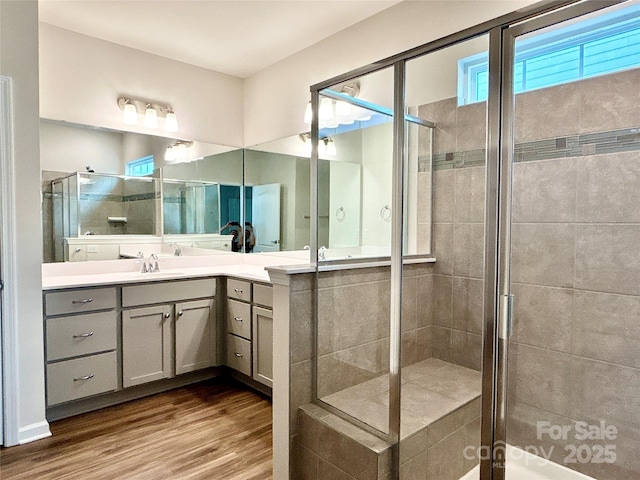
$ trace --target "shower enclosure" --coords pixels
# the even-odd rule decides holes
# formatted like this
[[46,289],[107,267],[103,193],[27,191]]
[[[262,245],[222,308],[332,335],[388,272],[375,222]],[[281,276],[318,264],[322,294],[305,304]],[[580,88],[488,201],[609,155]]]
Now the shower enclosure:
[[[322,117],[327,106],[350,105],[359,138],[348,154],[362,164],[362,189],[370,166],[383,170],[376,203],[369,205],[371,223],[363,210],[360,234],[388,246],[390,259],[371,262],[348,258],[323,260],[324,250],[315,258],[313,373],[313,403],[323,409],[300,409],[297,478],[448,479],[546,479],[569,478],[623,479],[640,477],[640,369],[640,145],[638,104],[640,99],[640,7],[637,2],[566,2],[548,2],[313,86],[312,157],[312,198],[321,199],[331,193],[322,191],[324,170],[318,167],[317,140],[341,133],[340,118]],[[312,204],[312,250],[318,250],[323,237],[320,207]],[[305,430],[333,432],[325,437],[346,448],[333,448]],[[357,98],[348,94],[354,82],[360,87]]]
[[156,203],[158,188],[157,179],[146,177],[133,177],[96,173],[78,172],[52,181],[53,251],[54,261],[66,261],[64,239],[71,237],[79,237],[83,235],[121,235],[125,234],[152,235],[156,234]]

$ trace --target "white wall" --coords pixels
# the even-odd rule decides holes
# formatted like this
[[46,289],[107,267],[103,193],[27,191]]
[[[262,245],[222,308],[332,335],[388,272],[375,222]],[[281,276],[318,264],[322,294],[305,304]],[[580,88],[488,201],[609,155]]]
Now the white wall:
[[180,129],[177,138],[243,147],[243,79],[211,71],[111,43],[46,24],[40,24],[40,115],[44,118],[69,121],[75,123],[143,133],[163,133],[140,126],[125,126],[122,122],[122,112],[116,104],[118,96],[129,96],[172,106],[178,118]]
[[250,145],[288,136],[308,130],[308,126],[303,123],[303,112],[310,97],[309,86],[343,73],[510,12],[536,2],[532,0],[522,0],[414,1],[406,0],[401,3],[365,20],[274,65],[246,79],[244,96],[245,144]]
[[[38,87],[38,17],[37,2],[25,0],[18,2],[2,2],[0,21],[0,74],[14,78],[14,126],[15,190],[4,193],[13,198],[16,204],[19,227],[13,233],[15,241],[16,282],[6,283],[7,293],[15,292],[17,316],[14,320],[17,330],[17,371],[11,372],[17,379],[17,395],[18,417],[7,419],[18,432],[18,443],[48,435],[49,431],[45,416],[41,265],[42,235],[40,217],[41,213],[39,140]],[[3,218],[4,229],[9,227]]]
[[42,170],[66,172],[85,171],[85,166],[90,165],[96,172],[118,174],[124,174],[124,168],[122,164],[123,152],[123,135],[118,132],[94,129],[84,129],[62,123],[43,120],[40,124],[40,166]]

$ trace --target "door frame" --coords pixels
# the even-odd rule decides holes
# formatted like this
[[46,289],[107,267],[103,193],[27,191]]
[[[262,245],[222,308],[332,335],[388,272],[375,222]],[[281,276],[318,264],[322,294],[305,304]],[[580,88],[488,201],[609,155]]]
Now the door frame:
[[517,37],[622,3],[628,0],[609,0],[597,2],[584,1],[542,12],[521,22],[497,27],[490,31],[489,66],[489,94],[488,99],[486,197],[485,202],[485,261],[484,288],[482,404],[481,446],[492,446],[480,463],[480,480],[504,480],[506,475],[507,406],[509,344],[514,299],[510,289],[512,174],[514,159],[514,132],[515,108],[513,83],[515,56],[515,41]]
[[18,224],[14,202],[15,182],[15,161],[13,129],[14,127],[13,78],[0,75],[0,211],[2,218],[0,225],[0,277],[5,287],[0,292],[0,398],[1,412],[0,439],[2,445],[11,446],[19,443],[18,420],[18,382],[17,373],[18,369],[17,332],[17,293],[15,288],[17,267],[15,255],[16,233]]

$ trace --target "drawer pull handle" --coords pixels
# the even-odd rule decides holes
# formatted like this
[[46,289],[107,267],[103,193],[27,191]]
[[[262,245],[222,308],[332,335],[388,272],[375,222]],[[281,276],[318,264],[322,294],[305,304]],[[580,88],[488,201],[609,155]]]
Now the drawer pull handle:
[[90,379],[94,377],[94,374],[90,374],[85,376],[80,377],[76,377],[74,378],[74,382],[77,381],[85,381]]
[[243,322],[243,318],[241,317],[234,317],[234,320],[237,322]]
[[74,338],[86,338],[90,337],[94,335],[94,332],[87,332],[89,333],[78,334],[74,334],[73,337]]
[[243,289],[241,289],[235,288],[234,290],[237,294],[241,294],[243,293]]
[[181,309],[178,313],[179,318],[181,316],[183,316],[183,312],[184,313]]
[[169,314],[171,313],[165,313],[164,316],[165,319],[169,319],[171,315]]
[[235,351],[235,356],[239,358],[242,358],[243,356],[243,354],[236,352]]
[[94,300],[91,298],[88,298],[79,300],[74,300],[73,299],[72,304],[77,305],[87,304],[92,302]]

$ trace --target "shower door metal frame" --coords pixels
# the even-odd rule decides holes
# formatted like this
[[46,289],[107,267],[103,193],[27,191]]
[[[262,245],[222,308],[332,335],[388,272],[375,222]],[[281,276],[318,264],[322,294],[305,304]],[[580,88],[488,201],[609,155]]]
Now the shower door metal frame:
[[[605,0],[596,2],[587,0],[544,0],[530,6],[335,77],[311,86],[312,119],[311,128],[312,148],[311,163],[311,265],[319,272],[317,235],[318,231],[317,180],[319,126],[318,111],[320,91],[390,67],[394,67],[394,110],[406,111],[404,96],[405,68],[408,61],[483,35],[489,34],[489,92],[487,104],[487,142],[485,210],[484,285],[481,446],[489,453],[480,463],[480,480],[504,480],[505,471],[504,444],[506,437],[506,367],[509,326],[508,318],[511,302],[509,289],[511,173],[513,146],[513,101],[511,77],[513,71],[509,58],[513,59],[513,44],[509,45],[515,36],[576,17],[627,1],[623,0]],[[388,439],[395,442],[394,447],[397,453],[400,435],[400,369],[394,370],[400,356],[400,341],[394,346],[390,342],[390,410]],[[392,272],[390,331],[394,338],[401,338],[401,311],[395,311],[402,294],[402,244],[393,239],[391,262]],[[398,219],[398,213],[402,214],[402,164],[404,160],[404,118],[398,115],[394,119],[394,185],[393,200],[400,200],[393,227],[394,237],[397,233],[397,222],[402,229],[402,218]],[[317,352],[313,351],[313,398],[317,402]],[[314,330],[314,350],[317,345],[317,321],[318,291],[315,287]],[[394,479],[399,477],[398,457],[394,455]],[[495,459],[495,446],[502,447]]]
[[[510,291],[512,191],[515,137],[514,133],[515,113],[514,67],[516,38],[539,30],[623,3],[629,0],[603,0],[598,2],[584,1],[537,15],[521,22],[492,30],[491,35],[489,61],[488,132],[486,209],[485,268],[490,266],[495,269],[495,282],[489,282],[491,277],[485,270],[485,323],[483,369],[493,368],[495,372],[491,378],[483,374],[481,445],[492,445],[490,458],[483,458],[480,464],[481,480],[505,480],[508,463],[506,457],[507,435],[507,411],[509,340],[513,319],[513,296]],[[495,318],[496,322],[488,322],[491,317]]]

